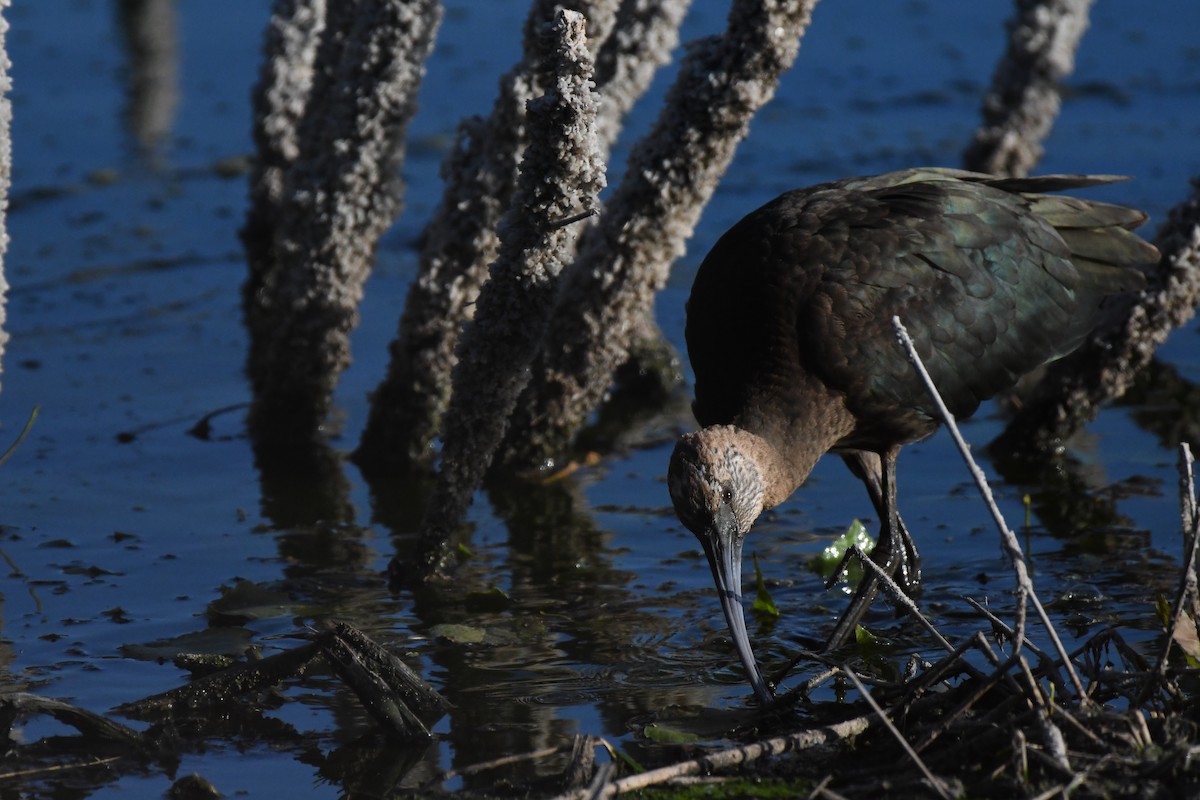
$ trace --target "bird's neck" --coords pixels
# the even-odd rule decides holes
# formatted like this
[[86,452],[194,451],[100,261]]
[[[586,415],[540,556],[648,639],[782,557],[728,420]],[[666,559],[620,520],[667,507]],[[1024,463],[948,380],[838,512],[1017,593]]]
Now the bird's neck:
[[821,457],[855,429],[856,421],[844,404],[844,399],[822,388],[822,394],[813,391],[807,396],[808,402],[789,404],[788,413],[758,414],[751,411],[740,415],[735,425],[746,437],[744,447],[752,451],[762,470],[765,487],[764,507],[769,508],[783,502],[805,481]]

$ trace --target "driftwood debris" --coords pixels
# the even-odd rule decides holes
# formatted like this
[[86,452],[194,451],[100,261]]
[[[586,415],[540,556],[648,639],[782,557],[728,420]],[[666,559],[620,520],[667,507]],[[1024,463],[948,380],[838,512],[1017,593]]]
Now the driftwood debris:
[[243,662],[206,675],[188,684],[120,706],[116,711],[133,718],[149,720],[210,710],[291,679],[301,678],[318,659],[323,659],[358,697],[368,711],[386,732],[406,741],[428,739],[430,735],[427,726],[444,714],[448,705],[440,694],[401,661],[354,627],[342,622],[331,622],[313,635],[311,643],[261,659]]
[[[183,686],[118,706],[116,714],[152,723],[146,731],[138,731],[104,716],[59,700],[21,692],[0,694],[0,747],[29,766],[8,771],[0,770],[0,782],[49,774],[58,769],[81,769],[104,766],[116,772],[123,764],[134,770],[150,759],[177,765],[178,757],[240,707],[252,711],[259,706],[258,695],[284,681],[301,679],[315,663],[324,662],[352,690],[392,743],[422,744],[433,738],[428,728],[450,709],[446,700],[403,662],[350,624],[334,621],[323,624],[307,644],[261,659],[242,662],[211,672]],[[76,729],[79,735],[56,746],[42,741],[18,746],[11,735],[17,721],[46,714]],[[59,764],[61,757],[83,752],[90,758]],[[199,658],[184,659],[190,666],[209,659]]]

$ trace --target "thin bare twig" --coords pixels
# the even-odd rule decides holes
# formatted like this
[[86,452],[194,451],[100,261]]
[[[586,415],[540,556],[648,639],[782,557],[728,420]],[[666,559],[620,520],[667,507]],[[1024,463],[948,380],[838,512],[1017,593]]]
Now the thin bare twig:
[[856,557],[862,566],[874,574],[882,588],[891,596],[893,600],[921,625],[947,652],[953,653],[955,649],[928,620],[919,609],[915,603],[894,581],[891,576],[856,546],[852,545],[848,549],[841,563],[834,572],[835,576],[840,575],[846,561],[852,556]]
[[892,722],[888,716],[852,670],[843,665],[842,672],[848,676],[865,700],[875,713],[883,722],[885,726],[915,764],[935,791],[945,800],[949,800],[953,795],[941,779],[933,774],[924,762]]
[[483,762],[473,764],[457,769],[448,769],[439,773],[422,785],[423,789],[432,788],[456,777],[470,775],[522,762],[541,759],[557,754],[563,748],[557,747],[546,747],[529,752],[509,755]]
[[1067,755],[1066,743],[1060,729],[1050,720],[1050,707],[1026,659],[1022,656],[1019,660],[1020,672],[1025,679],[1027,686],[1026,696],[1034,706],[1035,718],[1041,731],[1045,746],[1057,765],[1069,776],[1074,774]]
[[1181,443],[1179,457],[1181,530],[1184,543],[1184,564],[1167,629],[1155,669],[1149,674],[1137,700],[1139,705],[1148,696],[1154,685],[1165,680],[1170,650],[1174,641],[1174,633],[1181,620],[1189,596],[1194,606],[1197,601],[1197,582],[1196,561],[1200,536],[1200,514],[1197,514],[1193,468],[1194,460],[1189,444]]
[[[904,325],[898,317],[893,317],[893,327],[907,355],[927,389],[968,468],[1001,534],[1002,544],[1010,558],[1018,583],[1018,600],[1027,599],[1042,622],[1075,688],[1081,703],[1089,702],[1082,684],[1056,631],[1035,592],[1018,539],[1008,526],[995,501],[985,475],[974,460],[953,416],[945,405],[937,389],[924,366]],[[1024,602],[1017,602],[1014,643],[1014,655],[1019,652],[1024,640]]]

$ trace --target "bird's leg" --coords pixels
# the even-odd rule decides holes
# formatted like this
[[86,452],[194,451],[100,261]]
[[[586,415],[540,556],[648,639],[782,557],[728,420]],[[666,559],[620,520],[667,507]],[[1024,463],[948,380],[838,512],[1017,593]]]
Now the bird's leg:
[[[916,549],[899,516],[896,495],[895,470],[897,447],[883,454],[863,453],[848,454],[844,458],[851,470],[863,479],[880,516],[881,526],[878,541],[870,557],[889,577],[899,572],[906,592],[910,590],[907,581],[915,576],[915,581],[919,583],[919,570]],[[825,647],[827,652],[837,649],[847,642],[879,591],[879,579],[869,570],[862,578],[848,607],[839,620]]]
[[[877,453],[866,451],[845,452],[842,457],[847,466],[864,484],[881,523],[881,528],[886,525],[890,514],[885,498],[884,481],[884,459]],[[895,511],[895,526],[902,549],[898,566],[894,575],[897,583],[910,597],[915,596],[921,582],[920,557],[914,541],[898,512],[898,505],[893,501],[892,507]],[[894,473],[895,459],[893,455],[892,468]],[[891,496],[895,497],[894,485]]]

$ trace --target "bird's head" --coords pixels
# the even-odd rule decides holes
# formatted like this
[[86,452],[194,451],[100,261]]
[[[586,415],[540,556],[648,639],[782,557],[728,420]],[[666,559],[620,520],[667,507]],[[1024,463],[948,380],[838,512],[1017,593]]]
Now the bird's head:
[[746,535],[764,507],[765,485],[763,473],[753,445],[757,437],[729,426],[716,426],[682,436],[673,451],[668,473],[668,484],[675,510],[680,520],[700,541],[710,565],[724,614],[735,646],[759,701],[765,704],[774,699],[759,670],[751,648],[741,603],[742,546]]
[[668,485],[676,513],[685,526],[702,540],[712,533],[719,532],[726,538],[735,537],[739,540],[746,535],[763,509],[764,485],[762,473],[752,451],[739,446],[739,439],[750,435],[730,426],[715,426],[693,433],[686,434],[679,439],[672,456],[668,473]]

